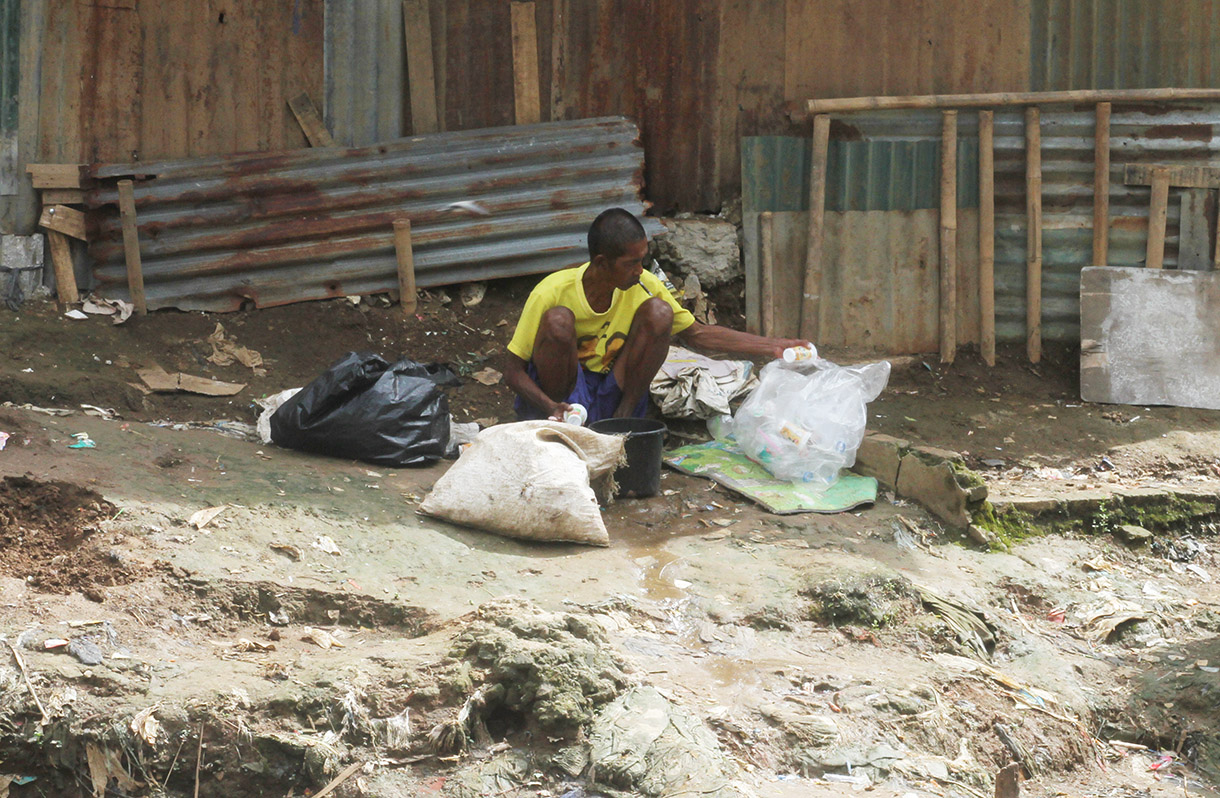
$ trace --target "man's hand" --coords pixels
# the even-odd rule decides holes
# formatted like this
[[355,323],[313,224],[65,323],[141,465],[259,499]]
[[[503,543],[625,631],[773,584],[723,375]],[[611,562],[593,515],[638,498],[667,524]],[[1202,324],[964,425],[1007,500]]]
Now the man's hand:
[[554,421],[564,421],[564,414],[572,409],[570,404],[566,402],[557,402],[552,409],[548,418]]
[[796,347],[806,347],[810,346],[810,342],[802,339],[770,339],[773,344],[773,350],[771,354],[773,358],[781,358],[785,349]]

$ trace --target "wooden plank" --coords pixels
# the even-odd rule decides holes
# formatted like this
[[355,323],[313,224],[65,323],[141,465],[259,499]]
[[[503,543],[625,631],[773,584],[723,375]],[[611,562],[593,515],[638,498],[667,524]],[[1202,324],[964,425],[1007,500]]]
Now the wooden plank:
[[1091,267],[1081,270],[1081,395],[1084,400],[1139,405],[1168,405],[1220,410],[1220,327],[1214,323],[1220,316],[1220,272]]
[[40,193],[42,205],[72,205],[84,203],[84,191],[80,189],[43,189]]
[[413,254],[411,223],[409,219],[399,219],[393,223],[401,308],[404,315],[410,316],[415,313],[417,306],[416,278]]
[[1027,355],[1032,363],[1039,363],[1041,356],[1041,284],[1042,262],[1042,190],[1040,110],[1034,105],[1025,110],[1027,259],[1026,286],[1026,337]]
[[83,212],[61,205],[44,206],[39,223],[42,227],[59,232],[80,240],[86,240],[85,223],[85,216]]
[[808,100],[805,109],[810,115],[876,110],[950,108],[977,108],[1048,104],[1117,102],[1122,103],[1185,100],[1220,100],[1220,89],[1208,88],[1155,88],[1157,89],[1079,90],[1038,92],[1014,92],[848,97]]
[[517,125],[536,124],[541,119],[538,53],[534,0],[510,3],[513,52],[515,119]]
[[760,327],[762,336],[776,336],[775,312],[776,295],[774,283],[775,275],[774,236],[774,220],[772,211],[765,211],[760,214],[760,254],[761,320]]
[[53,230],[47,232],[47,237],[56,284],[57,298],[60,305],[69,305],[78,302],[79,298],[69,239],[63,234]]
[[990,110],[979,111],[978,125],[979,133],[979,260],[978,268],[979,288],[980,354],[987,365],[995,366],[994,254],[995,245],[994,132],[994,112]]
[[126,264],[127,279],[132,302],[137,313],[143,315],[147,314],[147,308],[141,262],[132,180],[120,180],[118,184],[119,204]]
[[957,111],[943,111],[942,119],[940,193],[940,271],[939,320],[940,358],[942,363],[954,362],[957,346],[957,290],[956,286],[957,268],[957,209],[956,205],[957,183]]
[[1093,243],[1093,265],[1106,265],[1108,258],[1110,162],[1110,124],[1112,103],[1107,102],[1097,103],[1095,114],[1095,153],[1094,186]]
[[568,57],[568,42],[570,19],[569,0],[552,0],[551,56],[550,121],[564,120],[566,114],[566,104]]
[[412,132],[416,134],[434,133],[439,131],[435,69],[432,30],[428,7],[428,0],[403,0],[403,14]]
[[80,189],[84,187],[84,164],[52,163],[31,163],[26,165],[26,171],[31,177],[32,184],[35,189]]
[[826,279],[826,270],[823,260],[826,184],[826,174],[829,140],[829,126],[830,120],[828,116],[815,116],[813,122],[810,180],[809,223],[799,328],[799,336],[818,343],[822,342],[824,322],[820,312],[822,289],[821,283]]
[[1212,254],[1210,244],[1209,211],[1212,204],[1209,200],[1210,189],[1182,189],[1181,196],[1179,222],[1179,239],[1177,268],[1181,270],[1209,270],[1212,266]]
[[1151,269],[1163,268],[1168,202],[1169,177],[1167,173],[1158,172],[1153,174],[1149,212],[1149,223],[1145,266]]
[[336,143],[331,133],[326,127],[315,105],[307,93],[301,93],[288,100],[288,105],[301,127],[312,147],[335,147]]
[[1168,185],[1176,187],[1213,189],[1220,188],[1220,167],[1199,165],[1195,166],[1151,164],[1128,164],[1124,171],[1124,183],[1128,185],[1152,185],[1157,174],[1163,174],[1168,181]]

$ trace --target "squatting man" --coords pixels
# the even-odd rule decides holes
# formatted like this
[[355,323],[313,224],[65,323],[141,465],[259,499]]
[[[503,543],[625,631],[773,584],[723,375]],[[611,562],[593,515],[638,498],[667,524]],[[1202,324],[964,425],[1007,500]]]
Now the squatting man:
[[600,213],[588,231],[589,261],[580,267],[559,270],[545,277],[529,295],[505,357],[505,383],[516,393],[516,412],[521,419],[561,419],[574,403],[586,407],[589,422],[611,417],[642,417],[646,410],[649,385],[665,361],[672,337],[693,349],[744,356],[779,357],[785,348],[805,345],[803,340],[770,338],[699,322],[673,298],[660,279],[642,267],[648,252],[648,238],[640,221],[625,209],[613,208]]

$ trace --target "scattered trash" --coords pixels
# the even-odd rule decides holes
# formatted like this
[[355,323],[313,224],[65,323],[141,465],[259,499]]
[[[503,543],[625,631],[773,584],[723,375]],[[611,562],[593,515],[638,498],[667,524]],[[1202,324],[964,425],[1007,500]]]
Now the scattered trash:
[[268,612],[267,616],[269,624],[276,626],[287,626],[290,622],[287,612],[281,609]]
[[473,379],[482,384],[488,386],[496,385],[501,382],[503,374],[492,367],[488,367],[471,375]]
[[480,304],[486,295],[487,285],[484,281],[464,284],[460,290],[460,298],[464,307],[474,307]]
[[310,641],[324,649],[329,649],[333,647],[343,648],[346,645],[329,632],[325,630],[309,627],[305,627],[303,631],[304,635],[303,639]]
[[186,392],[212,396],[230,396],[238,393],[245,388],[245,384],[232,383],[180,373],[170,374],[158,365],[136,370],[137,374],[147,387],[154,392]]
[[113,420],[119,417],[118,413],[114,409],[108,408],[104,408],[87,404],[82,404],[80,409],[84,410],[86,415],[101,418],[105,420]]
[[192,514],[188,520],[188,523],[197,530],[202,530],[209,524],[219,515],[227,509],[228,505],[223,505],[202,509]]
[[64,315],[68,318],[76,320],[84,320],[88,319],[88,315],[77,309],[72,309],[67,311]]
[[234,338],[226,336],[226,332],[222,324],[217,322],[215,330],[209,335],[207,341],[212,345],[212,353],[206,360],[220,366],[229,366],[235,361],[246,367],[251,368],[255,376],[266,376],[266,370],[261,368],[264,362],[260,353],[243,346],[238,346]]
[[155,710],[159,708],[159,702],[137,713],[132,719],[130,725],[131,731],[151,747],[156,745],[160,725],[154,714]]
[[83,664],[91,666],[102,664],[104,658],[101,648],[91,639],[87,637],[82,637],[71,640],[66,648],[68,652]]
[[1160,771],[1174,764],[1175,760],[1175,755],[1170,752],[1164,752],[1159,755],[1157,759],[1148,766],[1148,771]]
[[82,309],[86,314],[113,316],[112,323],[116,325],[121,324],[128,320],[134,311],[134,305],[128,301],[107,299],[91,296],[83,300]]
[[293,561],[300,561],[303,556],[303,552],[297,547],[290,544],[280,543],[271,543],[269,546],[272,550],[283,554]]
[[255,404],[262,409],[256,423],[257,434],[260,441],[265,444],[272,443],[271,430],[271,416],[286,402],[302,389],[298,387],[284,390],[272,395],[255,400]]
[[747,360],[722,360],[709,358],[678,346],[671,346],[665,361],[652,381],[649,389],[663,416],[675,418],[694,418],[707,419],[731,413],[730,402],[749,392],[757,382],[753,372],[753,363]]
[[0,432],[0,451],[4,450],[6,446],[7,442],[11,436],[8,432]]
[[462,211],[474,216],[489,216],[490,212],[479,202],[471,200],[455,201],[444,206],[443,210],[450,211]]
[[121,754],[115,750],[102,747],[91,741],[86,743],[86,756],[94,798],[100,798],[110,791],[109,786],[113,780],[116,788],[123,793],[128,793],[143,787],[143,783],[136,780],[121,765]]
[[89,449],[96,448],[96,442],[91,439],[88,433],[84,432],[75,433],[70,436],[74,439],[74,443],[69,444],[67,448],[74,449]]
[[60,638],[49,638],[43,641],[43,646],[45,650],[52,650],[68,646],[71,641]]
[[325,553],[336,556],[340,556],[342,552],[333,539],[328,536],[319,536],[311,545]]

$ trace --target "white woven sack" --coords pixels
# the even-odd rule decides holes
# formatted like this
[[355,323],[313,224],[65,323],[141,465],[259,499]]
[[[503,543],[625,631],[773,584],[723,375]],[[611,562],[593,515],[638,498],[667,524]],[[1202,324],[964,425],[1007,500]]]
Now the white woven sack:
[[624,436],[599,434],[583,427],[546,420],[504,424],[484,430],[440,479],[420,506],[421,512],[457,523],[512,537],[534,540],[578,542],[608,547],[609,541],[594,489],[608,491],[613,472],[623,458]]

